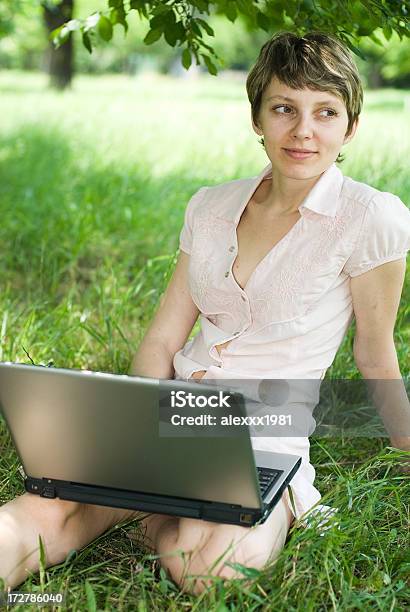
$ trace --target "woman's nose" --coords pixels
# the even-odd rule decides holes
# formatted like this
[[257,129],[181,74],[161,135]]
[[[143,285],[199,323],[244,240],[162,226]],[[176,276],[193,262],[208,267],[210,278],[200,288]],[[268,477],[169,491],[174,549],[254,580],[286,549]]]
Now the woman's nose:
[[313,135],[313,128],[311,119],[307,114],[302,114],[297,117],[296,122],[293,126],[292,133],[293,137],[298,139],[302,139],[311,138]]

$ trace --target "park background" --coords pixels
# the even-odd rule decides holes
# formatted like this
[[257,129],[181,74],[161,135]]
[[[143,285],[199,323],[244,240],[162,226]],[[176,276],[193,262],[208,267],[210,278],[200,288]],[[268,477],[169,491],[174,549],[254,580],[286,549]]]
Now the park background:
[[[188,72],[181,65],[181,52],[161,40],[148,46],[142,42],[149,28],[135,13],[130,19],[127,37],[118,25],[110,42],[97,39],[91,55],[77,35],[73,37],[72,83],[49,76],[51,52],[42,12],[35,3],[24,2],[0,36],[0,204],[1,224],[0,359],[125,373],[172,272],[186,203],[198,187],[255,175],[269,162],[252,129],[245,89],[246,74],[268,34],[263,30],[249,31],[244,21],[212,15],[208,20],[215,32],[213,47],[225,63],[215,77],[194,63]],[[195,598],[179,593],[153,558],[143,551],[135,523],[114,529],[56,569],[44,570],[20,587],[25,591],[67,591],[71,609],[191,609],[354,610],[358,609],[403,610],[410,605],[408,536],[410,484],[397,468],[399,454],[386,448],[388,439],[312,439],[312,462],[317,468],[317,486],[327,504],[339,508],[338,521],[319,538],[314,523],[307,529],[295,527],[276,566],[264,572],[248,571],[253,585],[217,583],[210,594]],[[410,201],[410,41],[392,34],[387,41],[380,31],[374,40],[364,38],[359,47],[368,59],[355,56],[365,84],[365,104],[358,133],[352,143],[344,149],[343,173],[397,195],[408,205]],[[4,424],[0,424],[0,503],[23,491],[19,464]],[[410,293],[407,275],[394,337],[403,375],[409,377]],[[352,358],[352,327],[326,377],[353,378],[359,377]],[[75,17],[85,17],[106,7],[104,0],[75,0]]]

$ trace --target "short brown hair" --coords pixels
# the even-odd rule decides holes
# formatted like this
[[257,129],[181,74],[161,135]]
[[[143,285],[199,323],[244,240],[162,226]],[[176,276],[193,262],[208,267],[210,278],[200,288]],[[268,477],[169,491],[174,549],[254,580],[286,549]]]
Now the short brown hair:
[[308,88],[323,91],[329,91],[342,98],[348,114],[348,121],[347,136],[351,131],[354,123],[361,111],[363,100],[363,90],[358,71],[349,49],[337,38],[322,32],[314,32],[308,33],[302,37],[290,32],[281,32],[276,34],[262,46],[258,59],[247,77],[246,86],[248,96],[251,106],[253,122],[257,125],[263,93],[273,77],[290,87],[296,89]]

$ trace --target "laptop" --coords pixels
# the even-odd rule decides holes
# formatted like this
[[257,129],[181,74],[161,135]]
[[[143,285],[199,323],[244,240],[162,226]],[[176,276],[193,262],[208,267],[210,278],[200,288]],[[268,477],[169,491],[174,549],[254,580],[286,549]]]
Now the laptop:
[[[217,433],[213,429],[193,426],[179,427],[184,413],[194,418],[204,413],[204,408],[190,408],[188,412],[179,412],[176,425],[170,418],[170,398],[184,392],[194,398],[215,395],[215,391],[205,384],[97,372],[1,362],[0,367],[0,409],[10,432],[25,474],[25,487],[28,492],[47,498],[54,498],[206,520],[248,526],[265,521],[300,466],[302,460],[298,456],[252,450],[249,429],[246,425]],[[222,407],[222,413],[241,418],[246,415],[243,395],[233,392],[230,396],[230,408]],[[213,408],[213,414],[219,417],[221,413]]]

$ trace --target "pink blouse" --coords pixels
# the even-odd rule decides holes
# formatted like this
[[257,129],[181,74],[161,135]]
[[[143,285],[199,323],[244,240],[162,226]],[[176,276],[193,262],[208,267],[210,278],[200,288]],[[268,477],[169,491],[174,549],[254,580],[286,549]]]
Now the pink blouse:
[[[196,371],[207,369],[217,376],[217,369],[224,369],[224,378],[237,375],[248,378],[322,378],[331,364],[353,318],[350,278],[359,275],[387,262],[405,257],[410,245],[410,212],[397,196],[373,188],[344,176],[334,164],[324,173],[299,207],[300,218],[283,239],[276,244],[257,266],[243,289],[237,283],[231,270],[237,254],[237,225],[248,202],[262,180],[272,177],[270,163],[256,178],[236,180],[212,187],[203,187],[189,200],[180,237],[180,249],[191,255],[189,267],[189,285],[192,298],[200,311],[201,331],[175,354],[173,363],[177,376],[186,380]],[[214,345],[232,340],[219,354]]]
[[[405,257],[410,245],[410,212],[397,196],[373,188],[344,176],[334,164],[322,175],[299,207],[300,218],[287,234],[274,246],[257,266],[242,290],[231,272],[238,246],[236,229],[245,207],[261,182],[271,177],[270,163],[256,178],[236,180],[212,187],[203,187],[189,200],[180,237],[180,249],[189,254],[189,286],[192,298],[200,311],[200,332],[174,355],[175,379],[188,379],[195,371],[207,370],[202,380],[229,380],[231,388],[234,379],[245,381],[249,397],[249,379],[322,379],[331,364],[353,318],[350,278],[359,275],[387,262]],[[292,481],[296,513],[292,508],[287,490],[283,497],[298,519],[320,500],[320,492],[313,486],[315,471],[309,460],[309,441],[307,437],[252,437],[253,449],[297,454],[303,457],[302,465]],[[219,354],[215,346],[228,341],[229,345]],[[313,411],[315,400],[306,397],[306,405]]]

